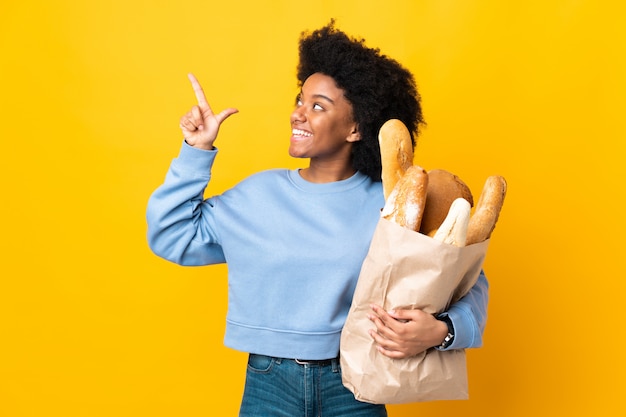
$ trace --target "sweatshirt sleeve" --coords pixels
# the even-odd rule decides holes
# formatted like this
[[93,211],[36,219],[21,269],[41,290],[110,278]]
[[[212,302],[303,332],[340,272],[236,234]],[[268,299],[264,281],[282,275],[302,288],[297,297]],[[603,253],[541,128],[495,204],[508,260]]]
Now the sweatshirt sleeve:
[[212,216],[213,210],[209,203],[204,200],[204,192],[211,177],[211,169],[218,150],[203,150],[195,148],[183,142],[179,155],[172,162],[162,185],[157,188],[149,198],[146,215],[148,230],[147,235],[149,247],[158,256],[181,265],[205,265],[225,262]]
[[474,348],[482,346],[482,337],[486,325],[489,285],[483,270],[481,272],[477,281],[467,294],[451,306],[447,312],[443,314],[448,316],[452,323],[454,330],[454,336],[453,343],[444,350],[470,348]]

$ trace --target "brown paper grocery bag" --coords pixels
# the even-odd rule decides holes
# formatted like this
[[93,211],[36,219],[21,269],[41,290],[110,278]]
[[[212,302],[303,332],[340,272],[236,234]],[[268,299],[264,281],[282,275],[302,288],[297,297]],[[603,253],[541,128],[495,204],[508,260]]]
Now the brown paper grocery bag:
[[391,359],[379,353],[368,331],[376,326],[367,318],[372,303],[380,305],[386,310],[402,308],[418,308],[432,314],[441,313],[452,302],[457,300],[467,293],[477,280],[487,251],[488,241],[461,248],[445,244],[381,218],[375,232],[366,258],[362,267],[350,310],[341,337],[340,358],[344,385],[361,401],[373,403],[388,404],[441,400],[468,399],[468,388],[465,350],[442,351],[430,349],[415,357],[404,359]]

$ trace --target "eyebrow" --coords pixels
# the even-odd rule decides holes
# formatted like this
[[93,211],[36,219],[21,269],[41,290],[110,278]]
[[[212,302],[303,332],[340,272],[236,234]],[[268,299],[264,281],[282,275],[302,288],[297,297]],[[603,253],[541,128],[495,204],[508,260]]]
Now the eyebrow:
[[334,104],[334,100],[322,94],[315,94],[314,93],[313,98],[320,98],[325,100],[333,104]]
[[[331,104],[335,104],[335,101],[329,97],[325,95],[321,94],[313,94],[312,97],[314,99],[323,99],[331,103]],[[296,101],[301,99],[303,94],[303,93],[301,90],[300,92],[296,97]]]

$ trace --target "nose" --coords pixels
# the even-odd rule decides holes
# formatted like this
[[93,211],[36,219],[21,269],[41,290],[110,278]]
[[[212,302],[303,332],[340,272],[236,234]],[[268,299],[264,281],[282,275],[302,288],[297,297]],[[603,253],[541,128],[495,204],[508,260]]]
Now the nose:
[[305,121],[306,117],[302,108],[301,106],[295,108],[291,115],[291,122],[294,123],[301,123]]

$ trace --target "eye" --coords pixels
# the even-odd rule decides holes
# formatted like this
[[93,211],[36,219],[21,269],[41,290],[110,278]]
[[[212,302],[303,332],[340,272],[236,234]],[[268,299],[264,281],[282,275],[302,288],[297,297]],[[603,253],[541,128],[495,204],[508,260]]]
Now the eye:
[[316,110],[324,110],[324,109],[320,104],[316,103],[313,105],[313,109]]

